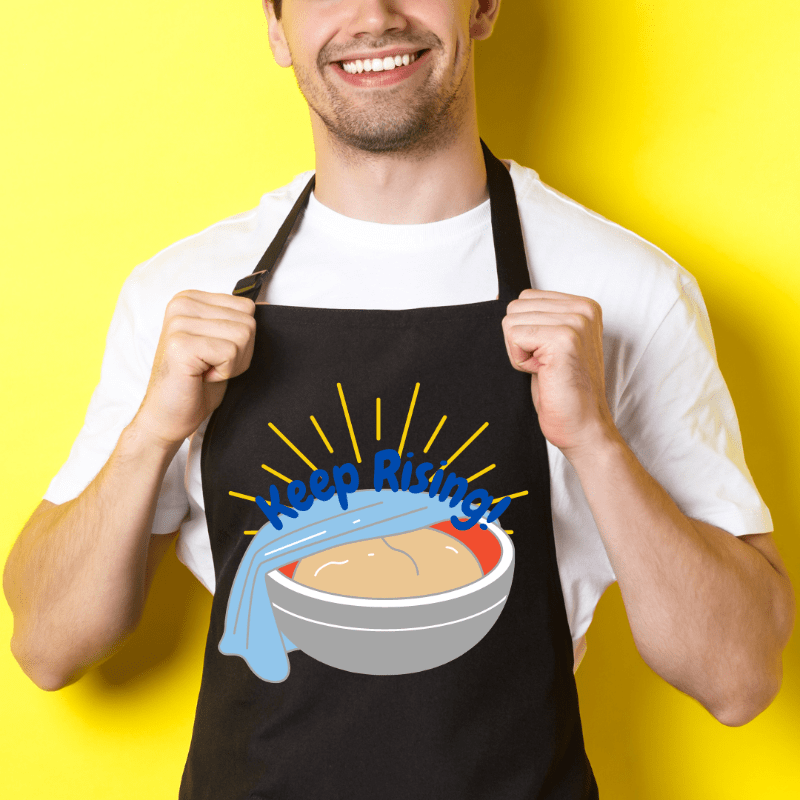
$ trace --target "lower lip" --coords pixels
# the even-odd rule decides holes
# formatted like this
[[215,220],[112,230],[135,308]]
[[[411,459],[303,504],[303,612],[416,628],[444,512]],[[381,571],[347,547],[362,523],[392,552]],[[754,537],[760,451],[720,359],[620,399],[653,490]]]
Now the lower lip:
[[374,72],[365,72],[353,74],[346,72],[338,63],[334,63],[332,67],[342,80],[351,85],[364,88],[380,88],[395,85],[410,77],[427,61],[431,51],[427,51],[415,61],[407,66],[402,66],[389,70]]

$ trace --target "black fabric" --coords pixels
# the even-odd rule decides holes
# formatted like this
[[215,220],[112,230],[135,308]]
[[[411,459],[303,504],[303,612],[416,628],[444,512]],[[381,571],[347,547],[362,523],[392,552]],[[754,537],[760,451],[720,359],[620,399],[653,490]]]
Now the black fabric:
[[254,301],[256,300],[262,285],[268,279],[282,252],[299,216],[305,208],[315,184],[315,176],[312,177],[298,197],[291,211],[280,227],[273,240],[261,258],[254,272],[237,282],[232,294],[248,297]]
[[[513,185],[505,167],[485,149],[500,299],[466,305],[405,310],[320,309],[258,305],[255,352],[249,369],[231,382],[205,433],[202,454],[202,480],[216,579],[197,715],[179,796],[185,800],[245,798],[375,800],[517,800],[598,798],[597,787],[585,753],[574,680],[572,643],[558,573],[553,536],[547,451],[531,400],[530,376],[513,370],[508,361],[501,326],[507,303],[530,285]],[[490,425],[453,461],[451,469],[466,478],[495,463],[495,467],[473,483],[497,497],[524,491],[501,515],[502,527],[514,531],[515,575],[506,605],[490,632],[472,649],[441,667],[406,675],[361,675],[330,667],[297,650],[288,653],[292,672],[281,684],[258,680],[243,660],[218,651],[230,588],[252,532],[266,521],[255,503],[228,494],[265,495],[273,482],[286,502],[285,483],[262,469],[262,463],[290,478],[307,480],[311,468],[275,433],[278,429],[319,469],[357,461],[338,390],[344,394],[359,449],[361,487],[372,487],[372,457],[377,450],[399,446],[416,385],[420,387],[403,449],[415,462],[447,460],[487,421]],[[301,209],[298,205],[283,227],[284,244]],[[381,397],[381,439],[376,440],[375,403]],[[426,455],[422,452],[444,414],[448,417]],[[332,447],[330,454],[309,417],[313,415]],[[283,244],[269,250],[276,260]],[[258,265],[268,272],[275,262]]]

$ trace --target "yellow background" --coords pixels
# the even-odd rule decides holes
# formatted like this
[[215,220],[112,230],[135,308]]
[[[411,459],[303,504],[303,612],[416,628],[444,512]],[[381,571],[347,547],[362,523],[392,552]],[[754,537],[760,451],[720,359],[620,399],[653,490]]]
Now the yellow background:
[[[2,71],[2,376],[2,556],[67,455],[98,374],[105,333],[120,285],[133,266],[174,241],[257,203],[260,195],[314,164],[306,112],[291,75],[272,64],[259,0],[145,0],[124,4],[86,0],[79,3],[10,3],[3,11]],[[800,455],[800,336],[797,325],[800,296],[800,102],[800,5],[794,0],[657,0],[506,0],[494,38],[478,49],[481,133],[496,153],[533,167],[554,187],[659,245],[697,276],[709,307],[721,365],[737,405],[749,467],[774,516],[777,542],[795,575],[800,557],[796,488]],[[142,628],[119,654],[71,688],[49,695],[29,684],[9,654],[10,612],[0,603],[0,762],[0,795],[6,798],[175,798],[189,741],[210,599],[171,553],[157,579]],[[800,796],[799,659],[797,636],[786,654],[784,690],[771,708],[744,729],[725,729],[694,702],[659,680],[637,656],[615,587],[601,601],[578,679],[587,746],[604,797],[616,800],[764,800]]]

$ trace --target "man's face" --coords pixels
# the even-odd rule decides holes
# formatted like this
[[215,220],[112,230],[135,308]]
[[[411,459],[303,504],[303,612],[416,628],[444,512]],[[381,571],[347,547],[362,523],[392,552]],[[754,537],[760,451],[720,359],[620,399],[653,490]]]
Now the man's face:
[[480,4],[475,0],[284,0],[280,22],[270,13],[270,40],[277,62],[283,66],[292,65],[301,91],[312,109],[335,139],[349,147],[373,153],[419,152],[433,149],[452,136],[473,98],[471,24],[475,33],[474,14]]

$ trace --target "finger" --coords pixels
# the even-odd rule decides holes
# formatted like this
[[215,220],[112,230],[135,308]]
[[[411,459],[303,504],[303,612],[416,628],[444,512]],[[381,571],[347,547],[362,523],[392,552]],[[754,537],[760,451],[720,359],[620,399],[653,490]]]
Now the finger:
[[238,296],[226,293],[219,293],[207,292],[200,290],[185,290],[176,294],[175,297],[185,297],[199,301],[207,304],[227,306],[233,308],[242,307],[246,307],[254,305],[253,301],[246,297]]
[[252,337],[243,345],[237,344],[233,356],[220,363],[216,363],[204,376],[204,382],[211,383],[228,380],[241,374],[249,368],[253,353],[254,345],[254,338]]
[[536,373],[541,367],[541,363],[535,356],[533,351],[529,351],[513,340],[508,340],[507,344],[509,356],[512,366],[519,371]]
[[593,339],[592,323],[582,315],[575,313],[562,313],[531,311],[507,315],[502,322],[508,356],[515,368],[524,365],[524,371],[536,370],[541,366],[540,359],[535,357],[536,344],[549,342],[551,338],[548,332],[563,328],[573,331],[578,341]]
[[508,323],[509,317],[503,319],[503,338],[509,360],[512,366],[519,371],[527,372],[536,371],[540,365],[533,355],[533,351],[535,347],[528,349],[520,344],[518,336],[512,335],[513,327]]
[[205,382],[220,382],[239,375],[248,368],[253,348],[241,348],[229,339],[195,335],[185,332],[179,332],[170,337],[167,347],[170,366],[181,371],[187,376],[195,378],[202,376]]
[[542,368],[554,364],[559,357],[575,357],[581,352],[581,338],[579,333],[569,326],[521,326],[513,327],[508,331],[507,338],[509,354],[513,365],[522,371],[535,372]]
[[[179,302],[165,318],[162,330],[162,339],[165,340],[177,333],[186,333],[198,336],[208,336],[220,338],[227,338],[242,346],[255,337],[256,323],[254,317],[242,312],[230,309],[224,309],[218,314],[211,316],[206,316],[207,310],[194,307],[182,307]],[[183,314],[175,313],[180,310],[187,312]]]
[[164,329],[168,337],[180,333],[187,333],[195,336],[228,339],[243,348],[254,337],[256,328],[255,319],[246,315],[241,315],[237,318],[208,318],[178,315],[170,318],[165,324]]
[[602,323],[602,310],[599,304],[590,298],[554,293],[550,293],[552,297],[538,297],[526,296],[526,292],[523,292],[518,300],[511,301],[507,307],[507,314],[514,314],[525,313],[529,311],[537,311],[555,313],[574,313],[582,315],[592,322]]
[[[179,316],[173,317],[165,323],[164,350],[168,361],[176,362],[188,370],[188,374],[196,375],[204,373],[210,368],[219,367],[210,377],[220,379],[221,374],[227,376],[231,369],[242,371],[245,367],[239,368],[239,364],[245,362],[249,364],[253,349],[255,336],[255,319],[244,314],[241,319],[209,319]],[[226,347],[224,352],[218,342],[226,342],[232,346],[233,352]],[[222,370],[222,363],[229,361],[234,365]]]
[[507,315],[503,321],[506,330],[520,326],[567,326],[582,333],[590,329],[592,322],[583,315],[576,312],[552,312],[533,310]]
[[589,299],[582,296],[566,293],[548,290],[532,289],[524,289],[519,296],[520,299],[548,299],[552,300]]
[[242,315],[253,317],[256,305],[248,298],[224,294],[208,293],[195,290],[190,290],[176,294],[168,303],[165,316],[168,317],[176,315],[189,316],[196,316],[204,318],[238,318]]

